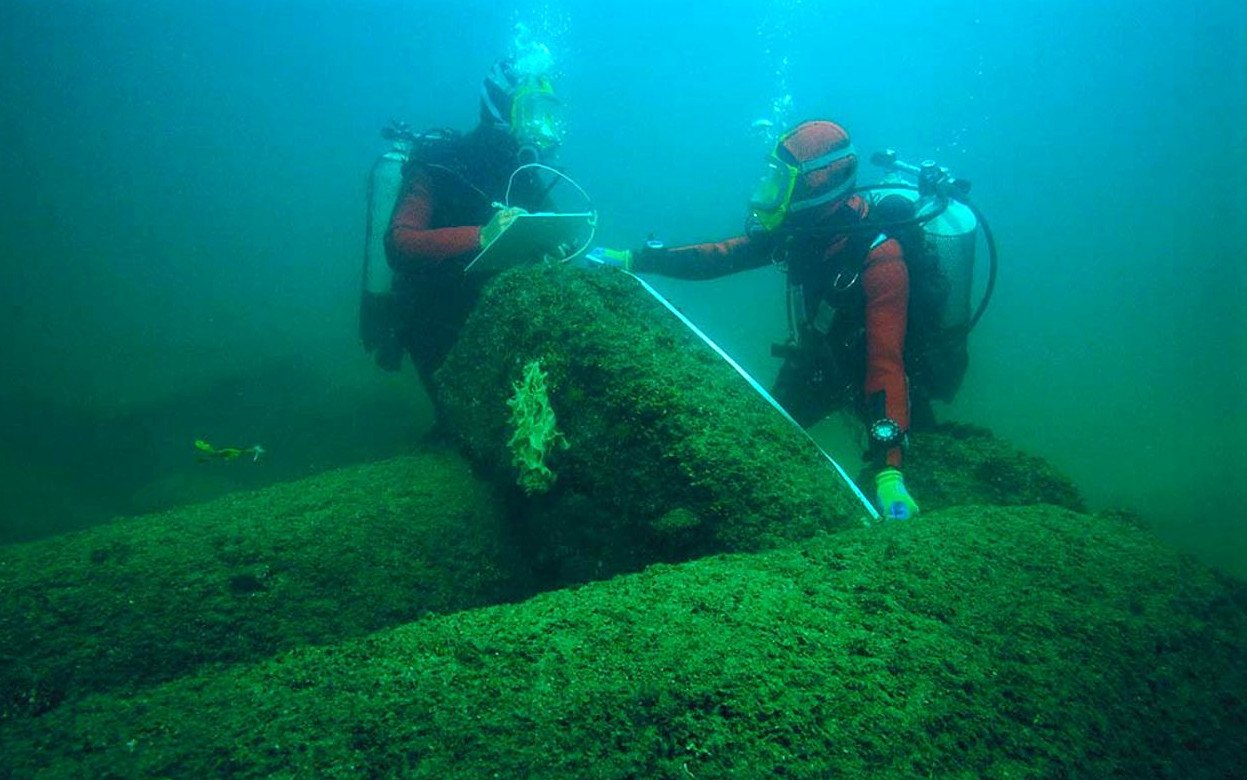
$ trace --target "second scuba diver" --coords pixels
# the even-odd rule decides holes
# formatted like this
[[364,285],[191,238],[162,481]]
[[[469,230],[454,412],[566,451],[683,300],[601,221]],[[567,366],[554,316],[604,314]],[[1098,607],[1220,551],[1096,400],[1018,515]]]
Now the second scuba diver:
[[[547,75],[527,72],[512,58],[497,62],[483,82],[479,125],[466,135],[443,129],[412,138],[412,155],[403,170],[403,184],[385,236],[385,254],[394,273],[392,286],[395,314],[392,336],[395,346],[388,368],[397,369],[404,351],[409,354],[435,409],[435,432],[446,424],[432,379],[450,350],[480,294],[483,278],[465,273],[465,266],[522,211],[553,211],[547,195],[551,185],[543,183],[536,168],[519,168],[550,156],[562,140],[561,107]],[[495,205],[505,201],[509,206],[499,210]]]
[[[901,519],[915,516],[920,508],[906,487],[902,473],[903,445],[911,425],[911,391],[907,369],[907,340],[922,342],[921,329],[942,293],[939,276],[922,261],[922,228],[915,224],[911,202],[896,194],[873,204],[855,192],[858,156],[847,132],[836,123],[821,120],[801,123],[780,138],[768,160],[768,167],[751,200],[746,235],[721,242],[671,248],[649,244],[635,251],[600,250],[598,260],[630,270],[686,279],[710,279],[775,263],[787,273],[790,340],[772,350],[784,359],[772,394],[798,424],[807,428],[852,401],[868,426],[872,467],[877,499],[885,517]],[[967,365],[963,344],[941,365],[943,387],[955,389]],[[917,416],[933,421],[927,395],[921,396]]]

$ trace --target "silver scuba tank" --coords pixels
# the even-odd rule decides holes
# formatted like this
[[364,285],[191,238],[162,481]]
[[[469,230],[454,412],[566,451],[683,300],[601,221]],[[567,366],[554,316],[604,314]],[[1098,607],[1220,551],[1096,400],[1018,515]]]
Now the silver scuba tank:
[[359,319],[359,333],[365,352],[376,352],[378,365],[393,371],[401,361],[401,351],[395,339],[396,307],[391,289],[393,276],[385,251],[385,236],[402,187],[404,167],[410,156],[413,141],[410,132],[401,127],[383,130],[383,137],[392,141],[392,148],[377,158],[369,172]]
[[[940,329],[965,328],[969,323],[972,308],[971,303],[978,223],[973,211],[966,205],[956,200],[949,200],[943,212],[923,224],[924,250],[934,259],[941,273],[949,283],[949,293],[940,315]],[[882,188],[872,190],[870,194],[872,205],[890,195],[900,195],[914,204],[918,216],[939,206],[933,197],[922,197],[912,188]],[[883,184],[906,181],[894,172],[884,178]]]
[[978,222],[971,208],[953,199],[942,213],[924,225],[924,238],[927,251],[935,257],[939,268],[949,285],[949,294],[941,315],[940,324],[942,329],[965,329],[969,324],[972,308],[971,302]]
[[395,141],[394,148],[377,158],[372,167],[368,183],[366,226],[366,241],[364,257],[362,288],[365,293],[386,294],[390,292],[393,275],[387,260],[385,250],[385,235],[402,186],[403,168],[408,160],[410,145],[402,141]]

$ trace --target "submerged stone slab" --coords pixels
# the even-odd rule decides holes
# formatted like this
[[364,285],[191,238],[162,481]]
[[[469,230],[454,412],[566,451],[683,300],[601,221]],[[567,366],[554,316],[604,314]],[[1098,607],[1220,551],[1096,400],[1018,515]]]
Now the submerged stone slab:
[[472,476],[466,463],[451,453],[430,453],[330,472],[293,483],[227,496],[209,503],[131,519],[40,542],[0,548],[0,720],[46,712],[66,700],[101,691],[128,691],[186,674],[204,665],[250,661],[295,647],[356,636],[423,616],[513,599],[530,592],[500,509],[488,486]]
[[95,697],[0,734],[0,759],[14,776],[67,777],[570,778],[912,778],[1061,778],[1152,777],[1191,780],[1237,777],[1247,762],[1247,591],[1123,523],[1045,506],[948,510],[919,520],[826,536],[763,553],[712,557],[535,597],[529,601],[433,618],[334,646],[298,650],[272,661],[193,676],[131,698]]
[[[867,510],[810,440],[761,397],[728,364],[628,276],[613,271],[542,267],[512,270],[491,282],[437,378],[438,392],[471,458],[500,485],[512,486],[526,549],[551,584],[574,582],[637,569],[657,561],[679,561],[714,552],[756,550],[783,541],[862,525]],[[511,443],[516,430],[512,420],[516,390],[533,364],[539,365],[562,443],[547,447],[545,463],[554,477],[549,491],[528,495],[516,485],[523,481]]]
[[1085,511],[1084,499],[1074,483],[1041,458],[1025,453],[981,427],[957,423],[944,423],[934,428],[911,435],[905,466],[905,482],[918,499],[924,511],[975,504],[981,505],[1010,506],[1042,503],[1060,506],[1077,511]]

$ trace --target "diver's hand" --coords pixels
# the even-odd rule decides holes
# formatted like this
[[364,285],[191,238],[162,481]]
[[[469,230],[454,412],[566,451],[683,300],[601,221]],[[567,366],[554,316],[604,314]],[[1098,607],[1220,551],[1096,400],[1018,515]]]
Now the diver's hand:
[[495,213],[486,225],[480,229],[480,244],[482,248],[489,245],[493,241],[510,225],[519,214],[526,213],[524,209],[514,207],[500,210]]
[[618,268],[625,271],[631,271],[632,265],[633,252],[626,250],[619,250],[602,247],[595,247],[584,255],[587,265],[594,265]]
[[909,519],[919,514],[919,507],[906,488],[901,472],[894,468],[884,468],[875,478],[877,500],[885,519]]

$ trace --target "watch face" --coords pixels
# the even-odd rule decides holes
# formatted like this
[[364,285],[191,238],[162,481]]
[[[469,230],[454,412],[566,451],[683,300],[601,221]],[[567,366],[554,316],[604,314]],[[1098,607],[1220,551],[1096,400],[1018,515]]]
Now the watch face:
[[884,419],[875,422],[872,426],[871,431],[872,438],[882,443],[888,444],[899,439],[901,434],[899,426],[896,422],[889,419]]

